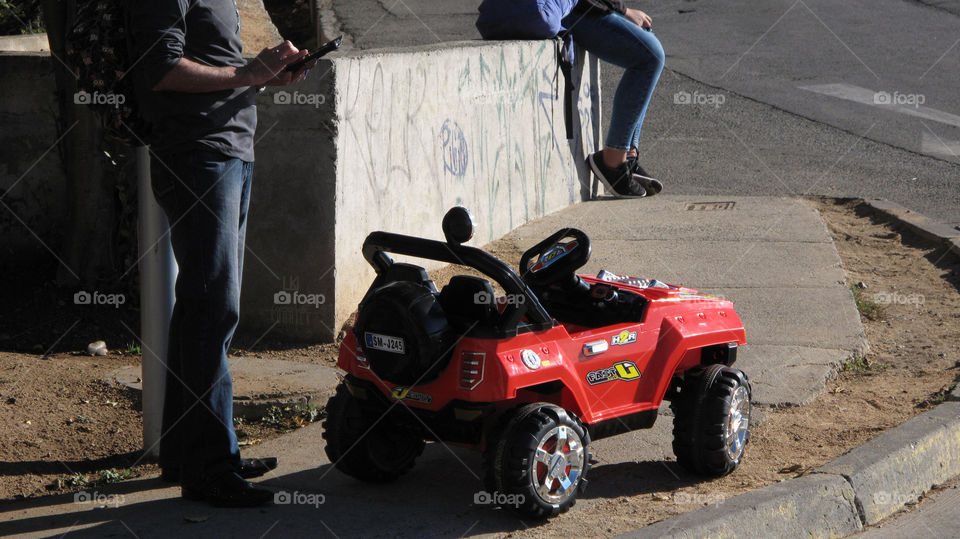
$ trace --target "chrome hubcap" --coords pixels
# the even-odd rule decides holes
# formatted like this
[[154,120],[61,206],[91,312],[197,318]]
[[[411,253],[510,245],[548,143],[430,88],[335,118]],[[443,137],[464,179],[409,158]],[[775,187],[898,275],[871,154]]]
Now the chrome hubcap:
[[553,504],[563,503],[575,494],[578,479],[583,469],[585,452],[581,438],[575,431],[565,426],[556,426],[539,439],[530,472],[538,496],[546,502]]
[[728,455],[732,460],[737,461],[742,455],[749,427],[749,396],[745,386],[738,386],[731,400],[730,409],[724,430],[725,445]]

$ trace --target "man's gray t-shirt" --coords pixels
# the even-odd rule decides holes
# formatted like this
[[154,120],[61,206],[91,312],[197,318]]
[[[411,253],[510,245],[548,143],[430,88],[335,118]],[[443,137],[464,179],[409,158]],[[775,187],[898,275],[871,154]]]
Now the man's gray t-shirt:
[[253,137],[256,126],[255,90],[249,87],[205,93],[193,93],[151,90],[182,57],[209,66],[243,66],[239,11],[234,0],[151,0],[130,2],[130,32],[133,48],[133,74],[142,115],[153,127],[148,141],[156,152],[173,153],[199,149],[209,149],[246,161],[254,161]]

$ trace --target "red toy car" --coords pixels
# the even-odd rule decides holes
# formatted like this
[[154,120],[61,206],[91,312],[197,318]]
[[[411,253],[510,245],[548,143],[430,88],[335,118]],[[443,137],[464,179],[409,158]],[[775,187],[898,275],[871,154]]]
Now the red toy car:
[[[461,245],[472,237],[474,222],[464,207],[453,207],[442,220],[446,242],[380,232],[368,235],[362,253],[379,274],[361,302],[355,326],[342,342],[338,364],[347,375],[328,404],[324,432],[327,455],[337,468],[356,478],[375,482],[392,481],[411,468],[428,440],[465,445],[484,452],[488,498],[527,515],[549,517],[568,510],[584,487],[591,460],[590,441],[654,425],[662,399],[669,399],[675,416],[673,448],[679,464],[696,473],[712,476],[727,475],[739,465],[749,434],[751,388],[746,375],[733,367],[739,345],[745,344],[745,330],[730,301],[699,294],[696,290],[604,272],[594,277],[574,273],[591,257],[590,239],[578,229],[563,229],[531,248],[522,256],[519,275],[498,259],[478,249]],[[439,292],[422,267],[392,261],[387,252],[469,266],[498,283],[507,294],[498,298],[489,280],[467,275],[454,276]]]

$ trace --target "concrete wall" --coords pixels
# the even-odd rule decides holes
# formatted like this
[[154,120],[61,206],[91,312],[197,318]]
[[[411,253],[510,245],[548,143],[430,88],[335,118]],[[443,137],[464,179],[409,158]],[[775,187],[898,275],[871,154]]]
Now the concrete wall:
[[0,36],[0,51],[31,52],[39,52],[44,51],[49,52],[49,48],[48,37],[46,33],[40,33],[36,34],[30,34],[10,36]]
[[[328,340],[335,336],[375,276],[359,252],[370,231],[382,230],[441,239],[440,220],[447,209],[460,203],[472,211],[478,226],[473,245],[481,246],[524,223],[582,200],[588,193],[583,151],[594,151],[599,137],[599,76],[596,61],[590,61],[584,77],[581,60],[576,73],[578,85],[574,141],[566,140],[562,92],[564,80],[557,70],[554,45],[551,41],[497,42],[476,41],[397,51],[368,51],[342,55],[316,69],[317,75],[330,71],[320,82],[311,82],[285,97],[291,104],[274,103],[276,92],[260,110],[261,130],[279,120],[286,133],[299,132],[288,141],[258,142],[258,173],[252,220],[251,248],[262,256],[262,263],[249,262],[244,287],[245,324],[248,328],[301,339]],[[285,291],[298,293],[306,305],[275,305],[274,294]],[[263,178],[263,167],[270,168],[270,179]]]
[[[441,239],[440,219],[448,208],[459,203],[471,209],[479,226],[472,245],[482,245],[525,223],[588,197],[583,156],[596,148],[599,137],[599,72],[595,60],[578,63],[574,141],[565,139],[562,76],[557,70],[552,41],[488,42],[475,41],[404,50],[352,52],[321,62],[304,83],[288,88],[270,88],[258,97],[259,123],[256,139],[257,159],[249,225],[242,302],[242,328],[250,334],[313,341],[333,340],[373,279],[373,273],[359,252],[366,234],[377,229]],[[19,224],[21,218],[50,248],[58,249],[65,211],[65,178],[54,142],[57,138],[52,60],[47,54],[0,55],[0,188],[7,192],[0,201],[14,209],[16,215],[0,206],[0,251],[6,257],[49,256],[43,246]]]
[[59,241],[65,208],[66,182],[58,150],[54,143],[58,138],[57,125],[58,111],[55,96],[55,87],[51,59],[48,53],[0,53],[0,257],[9,262],[31,260],[48,255],[47,251],[32,233],[45,243],[55,248]]

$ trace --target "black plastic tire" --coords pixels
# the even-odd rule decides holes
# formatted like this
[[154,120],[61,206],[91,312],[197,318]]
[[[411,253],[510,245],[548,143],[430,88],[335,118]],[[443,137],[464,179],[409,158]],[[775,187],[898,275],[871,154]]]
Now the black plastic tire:
[[[739,465],[750,437],[751,388],[747,376],[740,370],[716,364],[686,374],[681,390],[671,402],[671,408],[674,414],[673,448],[678,464],[690,471],[702,475],[717,477],[729,474]],[[739,414],[731,414],[731,406],[745,398],[742,407],[738,406]]]
[[382,412],[374,404],[355,398],[346,383],[341,383],[327,403],[325,420],[323,426],[323,437],[326,441],[325,451],[331,462],[341,471],[360,480],[379,483],[394,481],[413,467],[415,460],[422,452],[425,446],[424,440],[414,432],[395,428],[389,418],[380,419]]
[[[523,405],[505,416],[499,436],[489,444],[485,453],[486,485],[501,507],[535,518],[547,518],[565,512],[576,503],[576,496],[586,488],[586,476],[591,466],[590,439],[588,431],[575,415],[557,406],[545,403]],[[550,464],[537,460],[538,448],[549,447],[551,443],[555,453],[544,453],[562,478],[549,479]],[[559,449],[559,429],[563,429],[566,439],[563,448]],[[541,483],[548,484],[546,495],[541,494]],[[557,496],[549,496],[551,489],[560,489]],[[569,482],[569,487],[563,488],[563,481]],[[557,459],[557,453],[564,453],[563,457]]]

